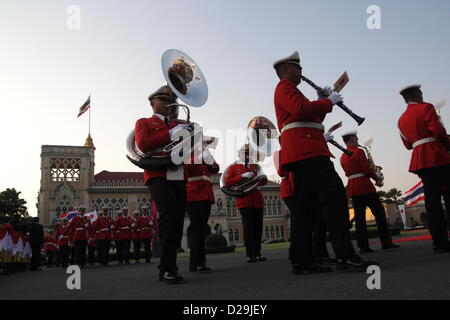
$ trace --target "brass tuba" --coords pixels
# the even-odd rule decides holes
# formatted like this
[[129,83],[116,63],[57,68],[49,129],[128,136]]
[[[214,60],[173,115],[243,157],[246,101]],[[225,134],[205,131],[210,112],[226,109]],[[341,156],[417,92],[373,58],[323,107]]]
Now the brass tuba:
[[379,174],[380,174],[380,178],[376,181],[375,185],[379,187],[383,187],[384,185],[384,176],[382,172],[382,167],[380,166],[375,165],[371,152],[371,146],[373,143],[373,138],[369,138],[364,144],[366,146],[363,146],[359,145],[359,147],[365,150],[372,170]]
[[[186,105],[175,103],[167,105],[167,107],[179,107],[183,108],[187,116],[185,123],[189,124],[190,139],[180,139],[169,143],[168,145],[160,149],[147,153],[142,152],[137,146],[135,141],[134,128],[127,138],[125,147],[128,160],[137,166],[143,169],[154,170],[164,170],[175,165],[171,161],[171,156],[173,152],[177,152],[185,146],[191,147],[192,141],[200,141],[205,145],[211,147],[217,145],[217,139],[210,137],[203,138],[203,132],[201,127],[190,122],[190,113],[188,105],[191,107],[201,107],[206,103],[208,96],[208,88],[205,77],[198,66],[187,54],[175,49],[165,51],[161,59],[161,63],[163,74],[168,85],[172,90]],[[155,153],[162,153],[164,154],[156,156]]]
[[249,179],[244,179],[232,186],[226,185],[226,178],[230,167],[240,162],[236,161],[228,166],[222,174],[220,181],[220,185],[222,192],[231,197],[244,197],[259,186],[261,182],[265,180],[265,175],[261,167],[257,162],[263,161],[267,156],[271,156],[275,150],[274,145],[278,139],[279,134],[274,124],[268,119],[264,117],[259,116],[251,119],[247,127],[247,136],[248,144],[244,146],[242,152],[248,153],[249,163],[254,163],[255,165],[254,176]]

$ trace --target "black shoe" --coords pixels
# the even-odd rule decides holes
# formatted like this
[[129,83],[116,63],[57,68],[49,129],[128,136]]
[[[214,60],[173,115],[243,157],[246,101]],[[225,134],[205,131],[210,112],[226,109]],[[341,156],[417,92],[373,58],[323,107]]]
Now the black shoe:
[[329,267],[323,266],[319,264],[315,263],[314,263],[307,267],[302,267],[299,265],[293,265],[293,274],[296,275],[319,274],[320,273],[328,273],[333,272],[333,269]]
[[393,243],[390,244],[385,246],[383,246],[383,250],[395,249],[400,248],[400,246]]
[[135,264],[136,262],[136,264],[140,264],[140,260],[136,260]]
[[247,257],[247,262],[249,263],[253,263],[257,262],[257,261],[256,257]]
[[131,263],[128,261],[126,261],[125,264],[128,265]]
[[173,284],[182,282],[184,280],[182,276],[179,275],[175,272],[165,272],[159,274],[159,281],[164,281],[168,283],[169,284]]
[[256,262],[263,262],[268,260],[266,259],[268,258],[259,256],[257,257],[256,258]]
[[211,268],[204,266],[199,266],[196,268],[196,272],[205,273],[207,273],[211,271]]
[[449,253],[450,251],[450,247],[446,248],[440,248],[436,247],[435,249],[434,247],[434,253],[437,254]]
[[341,272],[366,272],[368,267],[373,265],[378,266],[380,265],[377,262],[364,260],[363,258],[355,254],[355,255],[348,259],[344,261],[340,259],[337,260],[336,269]]
[[324,266],[335,265],[337,261],[335,258],[327,257],[329,256],[325,256],[323,257],[315,258],[315,263],[319,264]]
[[149,260],[148,258],[145,262],[145,263],[150,264],[151,262],[150,258]]
[[373,249],[369,248],[361,248],[360,250],[360,254],[366,254],[375,253],[375,251]]

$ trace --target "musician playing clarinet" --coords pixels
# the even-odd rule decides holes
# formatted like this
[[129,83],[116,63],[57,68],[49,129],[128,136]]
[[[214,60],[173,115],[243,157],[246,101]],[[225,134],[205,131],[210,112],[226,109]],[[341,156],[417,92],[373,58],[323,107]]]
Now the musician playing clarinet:
[[[178,268],[176,262],[177,250],[182,238],[185,211],[186,207],[186,188],[183,165],[177,167],[177,171],[169,169],[160,171],[144,170],[144,178],[145,184],[149,187],[152,198],[155,202],[158,210],[159,216],[158,220],[161,251],[159,280],[169,283],[178,283],[183,281],[183,277],[178,274]],[[179,124],[169,119],[171,108],[167,106],[176,102],[177,97],[166,84],[148,97],[153,110],[153,116],[147,119],[141,119],[137,121],[135,128],[135,137],[138,148],[145,153],[154,152],[155,155],[162,154],[160,149],[170,143],[173,137],[175,137],[188,126],[184,124]]]
[[442,204],[442,199],[443,193],[448,200],[450,196],[450,140],[445,129],[440,121],[435,108],[432,104],[424,102],[421,89],[421,85],[412,85],[401,90],[400,93],[408,105],[406,110],[400,118],[398,124],[402,140],[405,146],[409,150],[413,150],[409,170],[411,172],[418,175],[422,180],[424,188],[426,208],[429,218],[430,231],[434,241],[434,252],[439,254],[450,252],[450,244],[448,236],[446,220]]
[[365,153],[359,146],[358,141],[357,130],[343,134],[342,137],[348,150],[352,152],[352,157],[344,154],[340,158],[341,165],[348,179],[347,192],[348,197],[352,199],[353,206],[355,215],[356,231],[358,245],[361,254],[371,253],[375,252],[370,248],[366,220],[366,208],[369,207],[376,220],[378,231],[383,249],[392,249],[400,247],[392,243],[387,223],[386,214],[374,185],[370,179],[377,181],[381,178],[381,173],[376,173],[371,166]]
[[[243,230],[244,234],[244,242],[246,249],[247,262],[250,263],[266,261],[266,258],[261,256],[261,246],[263,226],[263,217],[264,199],[260,190],[256,188],[243,197],[236,198],[236,205],[240,212],[242,217]],[[245,144],[238,152],[239,161],[235,164],[229,167],[225,182],[228,186],[234,185],[246,179],[252,179],[262,174],[259,186],[267,185],[267,177],[258,170],[255,159],[251,160],[256,152],[251,152],[249,144]]]
[[280,157],[282,169],[293,173],[295,182],[295,213],[292,242],[293,248],[292,252],[293,274],[305,274],[329,272],[333,269],[315,263],[312,254],[312,233],[308,207],[309,197],[316,197],[319,208],[316,212],[323,213],[337,259],[337,269],[344,271],[358,271],[365,272],[368,266],[375,263],[366,261],[355,253],[348,228],[349,214],[345,188],[330,159],[332,155],[327,146],[327,139],[332,139],[330,135],[324,136],[324,128],[322,123],[328,113],[332,112],[334,105],[343,101],[342,96],[335,92],[330,93],[328,87],[319,93],[319,101],[310,102],[297,88],[302,79],[302,71],[298,51],[288,57],[277,61],[273,65],[280,80],[275,91],[275,110],[281,135],[281,153]]

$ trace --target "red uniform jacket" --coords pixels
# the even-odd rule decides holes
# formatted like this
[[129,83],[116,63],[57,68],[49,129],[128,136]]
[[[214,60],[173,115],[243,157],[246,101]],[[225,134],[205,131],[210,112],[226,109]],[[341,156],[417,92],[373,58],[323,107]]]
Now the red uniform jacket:
[[[246,196],[240,198],[236,198],[236,205],[238,209],[247,208],[264,208],[264,199],[262,193],[256,188]],[[238,164],[228,167],[227,175],[225,181],[225,185],[230,186],[234,185],[244,179],[241,177],[242,173],[251,172],[255,173],[255,165],[251,163],[247,169],[244,164]],[[259,185],[264,185],[268,182],[266,180]]]
[[132,240],[131,220],[127,217],[123,216],[119,216],[115,222],[115,231],[116,239],[119,240]]
[[54,236],[50,236],[50,235],[44,238],[44,250],[47,251],[57,251],[58,249],[55,238]]
[[97,220],[94,222],[95,238],[98,240],[108,240],[111,238],[111,234],[110,223],[106,217],[104,216],[99,216]]
[[1,224],[0,225],[0,240],[1,240],[6,237],[7,231],[7,230],[6,226],[5,226]]
[[115,221],[112,217],[112,216],[108,215],[107,218],[106,216],[107,222],[111,231],[110,234],[110,238],[107,240],[116,240],[115,233]]
[[68,226],[67,226],[61,225],[63,226],[58,227],[55,236],[57,245],[61,247],[62,246],[67,246],[69,245],[70,235],[69,237],[70,231],[70,230]]
[[151,224],[152,220],[153,219],[149,216],[140,216],[137,223],[140,229],[141,229],[141,234],[140,232],[141,239],[149,239],[153,238],[153,232]]
[[[158,116],[154,115],[147,119],[140,119],[136,122],[135,129],[135,138],[137,146],[142,152],[147,153],[167,145],[171,140],[169,133],[169,130],[178,124],[172,121],[169,128]],[[153,178],[160,177],[166,178],[166,171],[156,171],[144,170],[144,182],[147,183]],[[163,153],[154,153],[157,155],[161,155]]]
[[87,227],[84,225],[88,224],[88,223],[85,218],[80,216],[81,215],[76,215],[78,216],[73,217],[69,224],[70,233],[71,239],[72,242],[78,240],[88,240]]
[[278,175],[282,178],[282,180],[280,184],[280,198],[283,200],[290,197],[294,197],[295,196],[294,183],[294,174],[284,170],[282,170],[280,163],[280,151],[276,151],[273,156],[274,165],[277,170]]
[[88,246],[95,247],[96,245],[96,232],[95,227],[93,223],[90,223],[88,229]]
[[209,166],[206,164],[193,164],[185,165],[185,171],[187,175],[188,179],[186,186],[187,194],[187,202],[208,201],[215,204],[215,199],[213,191],[212,184],[210,181],[203,180],[189,181],[189,178],[198,177],[204,176],[210,178],[211,174],[218,173],[220,169],[218,164],[214,163],[213,165]]
[[130,223],[131,223],[132,231],[132,240],[140,240],[141,236],[141,229],[139,225],[138,224],[138,219],[134,217],[129,217]]
[[377,175],[372,169],[364,151],[359,148],[348,148],[349,151],[353,152],[353,155],[350,157],[345,154],[342,154],[340,161],[343,169],[347,177],[352,175],[361,173],[366,175],[362,177],[351,179],[348,181],[347,190],[347,195],[351,198],[357,196],[368,195],[366,194],[376,193],[376,190],[370,178],[377,179]]
[[438,139],[438,141],[424,144],[414,148],[412,155],[409,171],[414,173],[423,168],[428,168],[437,167],[450,164],[450,155],[447,150],[450,150],[450,142],[445,129],[439,121],[436,111],[433,105],[426,103],[420,104],[409,104],[404,114],[400,117],[399,124],[399,129],[404,136],[402,140],[405,146],[408,150],[412,150],[414,143],[422,139],[432,137]]
[[[275,97],[274,102],[278,125],[280,131],[288,124],[296,122],[312,122],[320,124],[324,121],[326,114],[331,112],[333,108],[331,100],[327,99],[311,102],[299,91],[292,81],[285,79],[280,81],[275,91]],[[321,130],[312,128],[295,128],[285,131],[281,136],[281,166],[299,161],[321,156],[333,157],[329,150]]]

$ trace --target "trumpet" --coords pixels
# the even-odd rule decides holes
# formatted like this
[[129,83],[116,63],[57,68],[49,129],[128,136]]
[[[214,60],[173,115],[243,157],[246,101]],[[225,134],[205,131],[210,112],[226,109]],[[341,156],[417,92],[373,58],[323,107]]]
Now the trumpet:
[[[341,102],[337,104],[341,109],[349,115],[357,122],[360,127],[365,120],[365,118],[363,118],[354,113],[351,109],[347,107],[344,103]],[[317,91],[323,91],[323,88],[322,88],[317,85],[312,81],[306,77],[304,76],[302,76],[302,80],[303,80]]]

